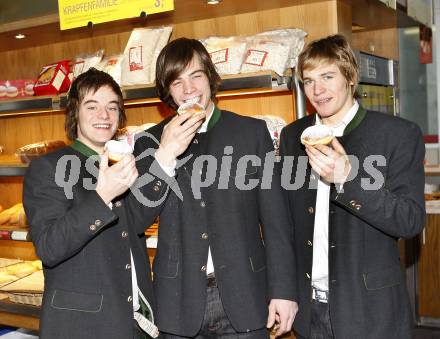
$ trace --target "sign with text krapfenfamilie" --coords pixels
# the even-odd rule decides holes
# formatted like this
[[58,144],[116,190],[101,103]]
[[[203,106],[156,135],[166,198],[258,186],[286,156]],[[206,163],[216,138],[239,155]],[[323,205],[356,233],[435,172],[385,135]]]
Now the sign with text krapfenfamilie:
[[135,17],[139,16],[143,11],[147,15],[174,10],[174,0],[58,0],[60,23],[60,29],[62,30],[87,26],[90,22],[94,24]]

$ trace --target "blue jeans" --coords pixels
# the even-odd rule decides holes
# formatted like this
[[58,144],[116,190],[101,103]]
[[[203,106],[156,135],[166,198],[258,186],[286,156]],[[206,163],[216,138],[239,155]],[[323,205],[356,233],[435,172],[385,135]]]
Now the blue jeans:
[[217,287],[207,287],[207,304],[205,309],[205,313],[201,328],[198,334],[194,337],[185,337],[162,333],[162,339],[182,339],[186,338],[197,339],[212,339],[216,338],[223,339],[269,339],[269,331],[265,328],[259,330],[243,333],[239,333],[234,330],[223,308],[218,289]]

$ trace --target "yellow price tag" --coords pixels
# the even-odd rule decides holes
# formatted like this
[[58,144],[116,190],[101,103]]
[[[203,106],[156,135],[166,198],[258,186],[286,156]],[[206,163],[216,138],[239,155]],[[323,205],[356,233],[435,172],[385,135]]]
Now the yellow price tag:
[[143,11],[147,15],[174,10],[174,0],[87,0],[58,0],[60,23],[61,30],[69,29],[79,27],[87,26],[89,22],[96,24],[139,16]]

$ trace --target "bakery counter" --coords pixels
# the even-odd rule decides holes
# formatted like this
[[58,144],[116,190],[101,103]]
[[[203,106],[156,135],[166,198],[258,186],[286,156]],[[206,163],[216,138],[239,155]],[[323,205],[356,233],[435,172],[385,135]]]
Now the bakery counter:
[[13,303],[6,299],[0,301],[0,324],[8,326],[26,328],[34,330],[39,330],[39,325],[40,307],[28,305]]

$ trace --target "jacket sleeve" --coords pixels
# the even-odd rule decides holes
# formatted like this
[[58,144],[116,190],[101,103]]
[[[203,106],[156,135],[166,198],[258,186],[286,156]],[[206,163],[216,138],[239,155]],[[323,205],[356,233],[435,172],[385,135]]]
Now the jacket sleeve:
[[[424,168],[423,163],[425,152],[421,130],[413,123],[404,125],[407,127],[403,132],[392,136],[400,142],[389,142],[386,153],[387,157],[378,157],[379,163],[366,162],[360,163],[358,173],[354,178],[343,185],[343,192],[333,192],[331,199],[337,204],[342,206],[372,226],[391,236],[407,238],[413,237],[423,229],[425,218],[424,187]],[[374,165],[380,166],[384,169],[379,171]],[[365,159],[365,155],[361,155],[360,159]],[[376,156],[372,155],[371,160]],[[388,132],[393,133],[392,129]]]
[[32,161],[24,178],[23,199],[25,211],[29,222],[31,235],[37,254],[46,266],[52,267],[68,259],[77,253],[105,227],[110,225],[117,219],[117,215],[109,208],[94,190],[81,189],[81,197],[75,196],[70,200],[62,187],[57,185],[55,179],[56,165],[44,157]]
[[[258,199],[259,207],[259,215],[266,249],[268,285],[270,299],[278,299],[297,300],[295,273],[296,269],[293,239],[293,229],[288,212],[286,200],[281,188],[281,177],[279,164],[275,163],[273,171],[270,171],[270,162],[269,158],[274,156],[273,144],[267,129],[264,127],[259,134],[259,156],[262,160],[260,178],[262,185],[260,186]],[[270,182],[270,186],[266,184]]]

